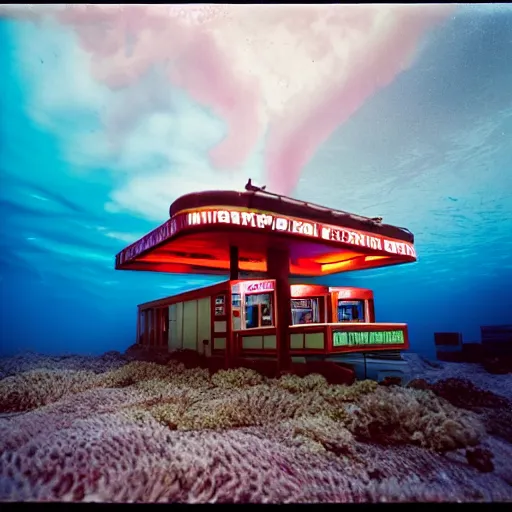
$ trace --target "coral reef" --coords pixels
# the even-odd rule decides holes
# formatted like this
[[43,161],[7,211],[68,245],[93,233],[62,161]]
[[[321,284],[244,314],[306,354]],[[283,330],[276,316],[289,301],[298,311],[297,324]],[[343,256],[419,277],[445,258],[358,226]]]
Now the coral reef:
[[70,355],[50,356],[30,352],[11,357],[0,357],[0,380],[6,377],[15,375],[32,370],[58,370],[87,371],[97,373],[101,373],[121,367],[131,358],[114,350],[97,357],[91,356]]
[[74,394],[99,385],[99,378],[95,373],[84,371],[58,370],[32,370],[5,378],[0,381],[0,412],[11,412],[24,411],[52,403],[69,394]]
[[188,362],[163,357],[138,359],[132,350],[129,357],[113,354],[87,361],[81,369],[70,356],[70,367],[49,368],[44,357],[4,362],[4,377],[0,384],[0,500],[223,503],[261,502],[466,501],[512,500],[512,447],[492,434],[503,430],[509,401],[463,382],[417,380],[402,388],[394,381],[380,386],[374,381],[359,381],[349,386],[328,384],[321,375],[267,377],[247,368],[211,373],[204,368],[190,368]]
[[264,377],[253,370],[245,368],[236,368],[238,369],[220,370],[212,376],[212,383],[217,387],[228,389],[232,389],[241,388],[247,386],[252,386],[264,383]]
[[483,427],[477,418],[468,413],[458,410],[445,401],[435,397],[431,392],[426,391],[398,388],[391,391],[385,388],[380,387],[373,393],[364,396],[353,411],[347,426],[359,438],[378,442],[382,444],[415,444],[441,452],[468,446],[475,446],[479,441],[483,433]]
[[467,379],[453,378],[441,380],[433,384],[429,384],[423,379],[415,379],[409,382],[408,387],[416,389],[429,390],[448,401],[456,407],[466,409],[478,413],[488,433],[502,438],[512,443],[512,400],[496,394],[490,391],[480,389]]
[[291,392],[301,392],[310,391],[324,387],[327,385],[326,379],[322,376],[318,374],[309,374],[304,377],[300,377],[290,374],[285,374],[277,380],[276,384],[280,387]]

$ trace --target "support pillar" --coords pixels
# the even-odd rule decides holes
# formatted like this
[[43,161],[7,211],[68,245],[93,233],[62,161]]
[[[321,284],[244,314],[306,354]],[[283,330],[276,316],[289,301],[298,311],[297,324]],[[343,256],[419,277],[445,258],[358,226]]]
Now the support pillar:
[[[238,351],[236,345],[236,340],[234,332],[233,334],[232,321],[231,315],[227,320],[228,321],[227,332],[227,344],[225,350],[225,368],[228,369],[233,367],[238,356]],[[239,250],[237,246],[230,246],[229,251],[230,268],[229,275],[230,280],[239,280]],[[231,306],[225,306],[231,312]]]
[[234,246],[230,246],[229,252],[230,260],[230,275],[229,280],[239,280],[239,251],[238,247]]
[[289,251],[286,249],[281,249],[269,247],[267,251],[267,274],[269,279],[275,279],[276,283],[276,340],[278,356],[278,371],[288,371],[291,367],[290,344],[290,332],[289,327],[292,323],[291,306],[291,293],[289,281]]

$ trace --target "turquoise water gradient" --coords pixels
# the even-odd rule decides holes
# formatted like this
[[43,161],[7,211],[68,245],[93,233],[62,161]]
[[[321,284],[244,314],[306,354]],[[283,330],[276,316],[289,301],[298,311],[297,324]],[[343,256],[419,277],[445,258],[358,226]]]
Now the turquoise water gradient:
[[[383,216],[386,221],[407,227],[415,234],[419,262],[413,265],[337,276],[321,282],[369,287],[375,290],[378,321],[407,321],[414,349],[431,355],[434,331],[461,330],[466,341],[479,340],[479,325],[512,322],[512,10],[487,12],[463,10],[429,35],[412,67],[370,98],[349,121],[339,127],[304,170],[293,196],[362,214]],[[73,108],[73,84],[82,78],[64,74],[56,79],[70,98],[64,106],[45,110],[38,102],[49,95],[47,78],[39,73],[62,73],[59,51],[42,48],[40,54],[24,42],[31,38],[47,38],[49,28],[24,21],[2,20],[0,24],[0,308],[0,354],[6,354],[28,349],[53,353],[69,352],[90,353],[124,349],[134,341],[135,306],[139,303],[214,282],[215,278],[114,271],[114,255],[138,235],[145,233],[166,219],[165,207],[158,218],[142,210],[110,207],[128,178],[128,168],[113,157],[76,163],[76,154],[89,151],[85,142],[75,152],[73,144],[83,136],[101,131],[100,118],[92,97]],[[147,152],[142,160],[130,159],[130,172],[141,180],[129,190],[133,197],[143,193],[144,174],[162,166],[162,153]],[[173,115],[195,107],[182,91],[175,91],[168,105],[160,92],[147,87],[144,94],[158,96],[155,107]],[[202,141],[221,137],[224,127],[222,121],[201,110]],[[174,198],[173,190],[159,190],[160,195],[170,203]],[[207,151],[199,144],[194,148],[199,159]],[[257,153],[252,156],[255,167],[263,163]],[[88,92],[77,87],[76,94],[86,96]],[[156,69],[154,83],[162,85]],[[164,155],[172,163],[179,156]]]

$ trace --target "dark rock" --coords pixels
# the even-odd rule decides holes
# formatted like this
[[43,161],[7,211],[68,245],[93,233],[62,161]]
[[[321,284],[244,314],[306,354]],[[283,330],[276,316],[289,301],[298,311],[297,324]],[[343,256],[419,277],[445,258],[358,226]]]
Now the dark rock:
[[482,415],[481,417],[487,432],[488,433],[494,436],[499,437],[512,444],[512,407],[505,407],[507,408],[495,409],[487,408],[480,411]]
[[429,390],[431,389],[431,385],[424,379],[412,379],[407,385],[407,387],[420,390]]
[[493,454],[489,450],[479,447],[474,448],[466,450],[466,457],[469,464],[474,467],[479,471],[485,473],[494,471]]
[[385,474],[378,468],[373,468],[369,470],[368,471],[368,475],[371,480],[381,481],[385,478]]
[[379,385],[388,387],[391,386],[399,386],[403,383],[401,377],[395,376],[388,376],[378,383]]
[[501,408],[508,407],[509,403],[507,399],[491,392],[483,390],[477,387],[469,380],[453,378],[437,381],[430,388],[435,394],[449,401],[454,406],[467,409],[471,409],[484,407],[489,408]]
[[483,368],[489,373],[498,375],[505,374],[512,372],[512,358],[503,356],[504,357],[489,357],[485,359],[482,363]]

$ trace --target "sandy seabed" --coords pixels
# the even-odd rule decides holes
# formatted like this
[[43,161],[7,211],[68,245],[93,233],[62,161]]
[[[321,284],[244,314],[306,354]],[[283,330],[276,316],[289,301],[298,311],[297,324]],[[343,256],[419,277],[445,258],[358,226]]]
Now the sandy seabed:
[[161,365],[114,352],[99,357],[24,355],[0,359],[0,501],[185,502],[261,502],[498,501],[512,501],[512,375],[489,375],[478,364],[440,363],[434,367],[412,353],[407,355],[415,378],[407,387],[378,385],[368,380],[349,386],[329,385],[321,376],[266,378],[248,369],[221,371],[213,375],[202,369],[188,369],[173,359]]

